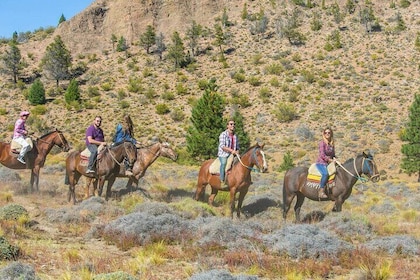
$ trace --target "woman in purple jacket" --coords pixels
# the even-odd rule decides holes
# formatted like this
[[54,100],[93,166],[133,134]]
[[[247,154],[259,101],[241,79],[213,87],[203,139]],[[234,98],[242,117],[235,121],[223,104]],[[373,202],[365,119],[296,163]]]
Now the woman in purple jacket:
[[335,153],[333,136],[333,132],[331,128],[327,127],[323,132],[323,138],[319,144],[319,154],[316,162],[316,166],[321,174],[320,188],[318,192],[319,198],[327,198],[327,196],[324,189],[327,182],[329,176],[327,168],[328,164],[335,161]]

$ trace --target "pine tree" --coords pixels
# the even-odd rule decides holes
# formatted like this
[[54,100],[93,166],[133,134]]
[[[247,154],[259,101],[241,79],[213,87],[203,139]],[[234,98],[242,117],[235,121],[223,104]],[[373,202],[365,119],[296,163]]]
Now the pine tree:
[[45,94],[45,90],[43,84],[40,79],[36,79],[29,89],[28,99],[29,101],[32,105],[36,105],[45,104],[46,102]]
[[414,101],[410,107],[409,120],[402,136],[402,141],[408,142],[407,144],[403,144],[401,150],[404,156],[402,160],[401,167],[404,171],[406,173],[410,174],[418,172],[418,182],[420,182],[420,94],[416,94]]
[[184,47],[183,42],[178,32],[176,31],[175,31],[172,36],[172,44],[169,46],[168,51],[168,56],[174,63],[175,69],[180,68],[183,64],[185,60],[185,58]]
[[166,46],[164,42],[164,37],[163,33],[158,33],[160,34],[156,36],[156,42],[155,40],[156,48],[156,52],[159,56],[160,60],[162,60],[162,55],[165,50],[166,50]]
[[117,45],[117,49],[115,49],[119,52],[122,52],[128,49],[127,42],[126,44],[126,40],[122,35],[119,40]]
[[21,62],[21,54],[16,42],[16,41],[12,40],[9,45],[9,50],[6,50],[4,55],[0,58],[3,60],[3,66],[1,70],[3,72],[12,76],[14,83],[17,83],[17,77],[22,67]]
[[66,47],[60,36],[57,36],[51,44],[47,47],[46,52],[42,60],[42,66],[44,71],[46,72],[47,76],[56,81],[56,86],[59,87],[59,81],[68,79],[70,75],[69,70],[72,60],[70,52]]
[[192,125],[188,129],[186,138],[187,142],[187,150],[191,156],[203,159],[208,159],[217,155],[218,141],[219,134],[225,129],[225,123],[223,119],[223,114],[225,103],[223,98],[217,91],[216,79],[211,79],[206,86],[203,94],[192,109],[190,121],[191,120]]
[[197,55],[198,50],[197,49],[199,37],[200,37],[203,31],[203,27],[199,24],[198,24],[194,21],[193,20],[191,27],[187,30],[187,34],[188,44],[191,51],[191,54],[193,57]]
[[68,104],[74,101],[79,101],[80,99],[80,93],[78,83],[76,80],[77,79],[72,79],[70,82],[68,87],[65,93],[65,102]]
[[154,29],[151,25],[148,25],[147,28],[146,32],[140,35],[140,44],[146,51],[148,55],[150,52],[150,48],[155,44],[156,40],[156,33]]
[[59,19],[58,25],[59,25],[63,22],[67,20],[66,19],[63,13]]

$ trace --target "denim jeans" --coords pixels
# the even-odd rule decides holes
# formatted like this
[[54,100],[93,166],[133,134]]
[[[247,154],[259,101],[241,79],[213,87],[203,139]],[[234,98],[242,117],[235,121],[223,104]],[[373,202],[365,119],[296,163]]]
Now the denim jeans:
[[227,161],[228,157],[219,157],[220,163],[220,180],[223,182],[225,179],[225,167],[226,169]]
[[321,174],[320,188],[324,188],[328,180],[329,174],[328,175],[327,165],[317,163],[316,166],[319,171]]
[[98,146],[94,144],[88,144],[87,147],[91,154],[89,158],[89,161],[87,169],[89,169],[93,170],[93,166],[97,157],[98,151]]

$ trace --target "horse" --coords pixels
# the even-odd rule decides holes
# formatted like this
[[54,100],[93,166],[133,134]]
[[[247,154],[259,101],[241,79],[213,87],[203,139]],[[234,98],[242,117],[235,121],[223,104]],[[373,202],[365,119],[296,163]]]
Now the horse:
[[[294,208],[296,221],[300,223],[300,213],[301,207],[304,201],[305,197],[315,201],[336,201],[332,210],[334,212],[341,212],[343,203],[350,195],[353,187],[357,180],[366,181],[370,179],[373,183],[378,182],[380,178],[377,168],[377,166],[371,154],[363,152],[362,154],[348,160],[343,164],[338,163],[335,176],[335,184],[331,189],[327,184],[326,189],[327,198],[318,198],[318,191],[319,185],[315,187],[308,186],[307,182],[308,168],[301,166],[295,167],[287,171],[284,178],[283,191],[283,219],[286,220],[287,214],[295,195],[297,198]],[[360,176],[364,174],[367,175],[369,179]]]
[[12,154],[11,149],[11,144],[9,143],[0,142],[0,163],[9,168],[14,169],[31,169],[30,188],[32,193],[33,190],[39,191],[39,178],[40,168],[44,166],[46,157],[49,153],[55,144],[59,147],[65,152],[69,151],[70,147],[66,139],[61,131],[56,129],[40,137],[35,139],[32,150],[26,154],[26,164],[23,164],[17,160],[17,154]]
[[[105,147],[104,151],[99,154],[96,165],[96,174],[86,174],[87,166],[87,160],[82,161],[80,151],[74,151],[69,154],[66,160],[66,172],[65,183],[69,185],[68,202],[73,201],[73,204],[76,204],[75,190],[75,186],[82,175],[91,178],[96,178],[94,184],[96,189],[98,189],[98,195],[101,196],[103,187],[105,180],[108,180],[108,186],[112,186],[120,170],[120,166],[124,164],[124,159],[127,158],[130,167],[132,166],[136,160],[137,156],[135,145],[130,142],[123,142],[113,147]],[[111,194],[107,190],[106,198]]]
[[[169,143],[159,141],[157,142],[145,147],[137,149],[137,159],[134,164],[132,169],[133,175],[126,175],[125,173],[126,169],[124,164],[120,166],[120,172],[115,177],[128,177],[129,179],[126,186],[126,189],[131,189],[133,182],[138,186],[139,180],[141,178],[144,176],[147,169],[159,156],[167,157],[176,162],[178,156],[176,152],[170,147]],[[86,184],[87,195],[89,195],[89,188],[92,178],[88,178]],[[108,183],[107,188],[107,194],[111,192],[110,186]]]
[[[206,160],[201,166],[198,177],[197,186],[194,199],[204,201],[205,188],[209,183],[212,190],[208,200],[208,205],[213,205],[214,200],[219,190],[230,192],[230,211],[231,217],[232,219],[235,208],[235,196],[239,191],[239,195],[237,209],[237,217],[239,218],[243,201],[248,191],[249,187],[252,183],[251,178],[251,171],[255,171],[263,173],[267,172],[268,167],[263,149],[264,144],[261,145],[257,143],[246,151],[239,157],[235,159],[229,172],[227,172],[226,177],[228,188],[221,188],[220,174],[211,174],[209,168],[211,164],[216,160],[214,159]],[[256,165],[257,169],[252,167]]]

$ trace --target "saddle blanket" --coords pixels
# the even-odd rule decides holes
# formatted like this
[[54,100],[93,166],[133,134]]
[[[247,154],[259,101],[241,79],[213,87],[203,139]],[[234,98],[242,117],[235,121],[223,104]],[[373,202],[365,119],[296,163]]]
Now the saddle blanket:
[[[20,144],[13,140],[12,139],[10,146],[10,150],[11,148],[12,153],[19,153],[22,147]],[[30,137],[26,137],[25,140],[29,145],[30,148],[27,150],[29,151],[33,149],[33,142],[31,138]]]
[[[210,174],[211,174],[215,175],[220,173],[220,162],[219,158],[216,158],[210,166],[209,165],[209,170]],[[232,154],[228,157],[226,166],[225,171],[226,173],[231,167],[233,162],[234,156]]]
[[[87,149],[89,148],[85,148],[81,153],[80,151],[80,165],[85,166],[89,165],[88,164],[89,158],[91,154],[91,152]],[[105,146],[101,145],[98,148],[98,153],[97,160],[101,158],[102,153],[104,150]]]
[[[321,175],[315,163],[310,166],[310,167],[308,171],[307,181],[306,185],[309,187],[315,188],[319,188],[320,185]],[[335,163],[330,163],[327,167],[328,173],[329,175],[327,183],[327,186],[331,188],[335,185],[335,176],[336,170]]]

